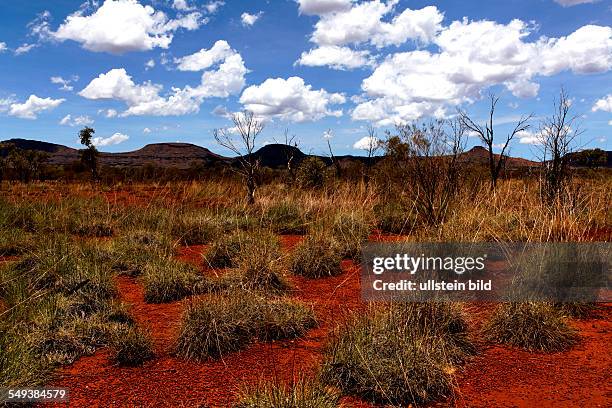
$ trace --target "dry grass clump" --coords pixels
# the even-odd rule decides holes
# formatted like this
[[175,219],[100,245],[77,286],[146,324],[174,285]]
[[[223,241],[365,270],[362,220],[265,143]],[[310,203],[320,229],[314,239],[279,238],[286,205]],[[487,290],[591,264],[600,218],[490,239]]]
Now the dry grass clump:
[[0,257],[5,256],[13,256],[21,254],[31,250],[34,246],[34,240],[31,234],[23,230],[15,228],[0,228]]
[[270,227],[274,232],[282,234],[303,234],[307,232],[307,228],[305,216],[298,205],[293,201],[285,200],[278,203],[274,203],[265,209],[262,218],[262,223],[265,225]]
[[280,248],[277,237],[270,233],[262,230],[250,232],[240,231],[236,231],[231,234],[223,236],[212,244],[210,248],[204,256],[204,260],[205,264],[212,268],[230,268],[237,267],[239,259],[246,256],[254,247],[261,246],[268,248]]
[[237,292],[213,297],[190,304],[184,314],[175,350],[177,355],[187,359],[202,360],[219,358],[228,353],[242,349],[255,339],[270,340],[299,337],[317,324],[311,308],[299,302],[282,299],[268,299],[252,292]]
[[462,360],[474,350],[465,335],[466,325],[457,307],[452,305],[429,303],[405,304],[396,303],[372,308],[365,314],[356,316],[338,330],[326,350],[321,375],[323,381],[329,385],[338,388],[345,394],[358,396],[375,403],[403,406],[422,403],[453,395],[452,373],[455,369],[454,363]]
[[276,240],[262,240],[259,244],[249,245],[240,253],[236,262],[241,285],[244,289],[268,292],[279,294],[288,290],[290,286],[283,274],[283,258]]
[[310,278],[318,278],[330,276],[336,276],[342,273],[341,265],[342,257],[342,248],[338,242],[329,234],[319,232],[308,236],[296,247],[292,255],[291,260],[290,270],[293,274],[300,275]]
[[389,201],[389,202],[380,203],[374,206],[374,212],[377,222],[377,227],[383,232],[397,234],[406,234],[410,233],[417,223],[415,216],[400,202]]
[[484,330],[485,337],[492,342],[511,345],[532,351],[552,352],[565,350],[573,345],[578,339],[576,332],[565,321],[557,309],[548,303],[534,302],[524,303],[505,303],[499,306],[489,322],[485,325]]
[[214,217],[199,213],[188,212],[180,214],[171,221],[171,234],[175,237],[182,243],[186,245],[196,245],[209,243],[213,240],[222,232],[219,222]]
[[341,255],[344,258],[349,258],[355,260],[361,260],[361,245],[366,242],[370,234],[370,227],[369,223],[363,214],[354,212],[342,212],[335,217],[332,228],[333,235],[340,245]]
[[170,257],[174,252],[174,243],[170,237],[162,233],[153,231],[143,230],[136,230],[128,233],[117,238],[112,241],[108,255],[113,270],[120,274],[134,277],[142,274],[147,264],[153,262]]
[[266,381],[262,381],[255,386],[245,386],[239,392],[236,408],[337,408],[339,405],[339,394],[330,389],[326,389],[316,380],[300,378],[295,383],[290,385],[277,382]]
[[195,294],[204,293],[207,289],[206,281],[204,277],[196,268],[189,264],[170,258],[163,258],[146,264],[141,280],[145,291],[145,301],[152,303],[161,303],[179,300]]
[[133,326],[130,326],[117,331],[113,334],[112,339],[110,344],[112,353],[112,359],[118,364],[124,366],[139,366],[154,357],[153,349],[153,345],[150,334],[146,331]]

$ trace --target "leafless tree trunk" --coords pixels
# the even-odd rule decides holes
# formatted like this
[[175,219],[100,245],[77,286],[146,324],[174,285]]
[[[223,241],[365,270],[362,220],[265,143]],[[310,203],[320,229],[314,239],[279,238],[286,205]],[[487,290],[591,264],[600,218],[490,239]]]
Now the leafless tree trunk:
[[234,124],[234,129],[221,128],[214,130],[214,136],[216,141],[222,146],[230,150],[236,154],[239,165],[238,171],[244,179],[247,192],[247,202],[250,206],[255,203],[255,192],[257,185],[257,179],[260,169],[260,160],[254,157],[256,138],[263,130],[265,126],[263,122],[257,119],[252,112],[248,111],[232,114],[232,120]]
[[373,163],[373,159],[376,154],[382,146],[382,142],[378,139],[376,129],[372,125],[368,125],[367,129],[368,139],[367,145],[365,147],[365,151],[367,156],[367,160],[363,177],[365,184],[369,185],[370,181],[371,171]]
[[503,144],[498,158],[496,158],[493,150],[495,146],[494,125],[494,113],[499,98],[492,94],[490,96],[490,106],[489,117],[484,127],[476,123],[470,118],[466,112],[459,110],[459,119],[464,127],[469,130],[476,133],[482,142],[486,145],[488,152],[488,160],[491,184],[492,191],[496,188],[500,173],[504,166],[509,152],[508,147],[510,143],[518,133],[525,131],[531,126],[527,123],[534,116],[531,114],[527,116],[522,116],[517,123],[512,132],[507,135]]
[[538,135],[542,166],[542,195],[544,200],[549,203],[561,198],[561,194],[570,176],[570,170],[568,160],[568,154],[572,152],[573,146],[576,139],[582,132],[577,121],[577,117],[570,114],[571,102],[565,90],[561,89],[559,99],[554,101],[554,111],[552,115],[541,122]]
[[329,136],[326,138],[331,161],[335,168],[337,178],[341,178],[341,168],[340,163],[339,163],[334,155],[331,144],[330,139],[331,141],[332,130],[330,129],[325,133]]
[[[294,164],[296,149],[300,148],[299,147],[299,142],[295,134],[289,136],[289,129],[285,127],[284,134],[284,143],[282,143],[284,146],[284,152],[287,163],[286,165],[289,177],[294,180],[295,175],[295,171]],[[280,143],[277,140],[276,143]]]

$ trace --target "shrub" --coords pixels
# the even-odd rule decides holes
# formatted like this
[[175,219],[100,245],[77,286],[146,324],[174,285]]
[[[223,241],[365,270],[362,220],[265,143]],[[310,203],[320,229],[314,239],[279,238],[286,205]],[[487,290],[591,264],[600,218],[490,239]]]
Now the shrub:
[[385,203],[381,203],[374,206],[374,211],[378,227],[381,231],[389,233],[400,234],[409,232],[414,224],[414,220],[409,215],[409,211],[403,207],[399,202],[386,202]]
[[341,248],[341,257],[356,260],[361,260],[361,246],[363,242],[367,241],[370,233],[370,228],[363,215],[355,213],[340,213],[335,218],[332,229],[334,236],[339,243]]
[[526,303],[505,303],[499,306],[492,317],[487,323],[484,328],[485,337],[490,341],[519,347],[528,350],[549,352],[565,350],[576,342],[577,336],[574,330],[567,325],[558,311],[552,305],[545,303],[528,302]]
[[292,273],[310,278],[317,278],[329,276],[335,276],[342,273],[341,264],[342,259],[340,246],[335,239],[327,234],[321,233],[317,233],[309,236],[296,247],[292,255],[290,269]]
[[356,395],[375,403],[406,406],[415,403],[419,404],[452,395],[452,374],[455,362],[460,361],[472,350],[468,343],[458,342],[457,339],[465,335],[465,323],[455,307],[431,304],[395,304],[373,307],[366,313],[355,317],[339,329],[325,351],[321,377],[324,382],[339,389],[346,394]]
[[280,299],[270,300],[251,292],[239,292],[215,297],[190,304],[187,308],[183,318],[175,350],[177,355],[189,359],[201,360],[218,358],[228,353],[242,349],[254,339],[273,340],[302,336],[310,328],[316,325],[314,314],[310,308],[298,302]]
[[206,284],[204,277],[191,265],[170,258],[162,259],[158,262],[153,262],[146,265],[142,278],[142,282],[145,290],[145,300],[150,303],[161,303],[179,300],[185,297],[205,292]]
[[287,201],[274,204],[266,209],[263,215],[263,223],[270,226],[276,233],[287,234],[301,234],[305,233],[307,229],[304,217],[299,207],[293,202]]
[[142,274],[147,264],[153,262],[161,262],[161,260],[167,258],[173,254],[174,250],[171,238],[163,234],[156,232],[144,230],[137,230],[113,240],[109,255],[112,269],[120,274],[134,277]]
[[261,381],[256,387],[243,387],[239,393],[238,399],[237,408],[337,408],[339,405],[339,397],[338,393],[332,390],[326,389],[318,382],[311,380],[299,379],[296,383],[291,385],[282,384],[275,382],[267,382]]
[[149,333],[133,326],[116,331],[111,342],[112,357],[115,362],[123,366],[138,366],[153,358],[153,344]]
[[296,180],[299,185],[304,188],[318,188],[323,186],[325,182],[327,166],[325,164],[320,158],[314,157],[307,157],[302,161],[297,169],[296,176]]

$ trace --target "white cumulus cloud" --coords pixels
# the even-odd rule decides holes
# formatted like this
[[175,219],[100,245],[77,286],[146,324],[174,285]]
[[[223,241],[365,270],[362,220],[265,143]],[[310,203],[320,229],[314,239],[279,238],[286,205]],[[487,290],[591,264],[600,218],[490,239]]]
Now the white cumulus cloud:
[[85,15],[82,9],[68,16],[55,32],[49,34],[58,41],[72,40],[81,43],[84,49],[97,52],[106,52],[114,54],[121,54],[132,51],[144,51],[159,47],[164,49],[168,48],[173,39],[173,33],[180,28],[194,30],[204,23],[201,13],[193,12],[171,20],[163,11],[157,11],[149,5],[144,6],[135,0],[105,0],[103,4],[90,15]]
[[70,127],[79,126],[89,126],[93,124],[94,122],[95,121],[88,116],[86,115],[77,116],[73,118],[72,115],[68,114],[64,118],[63,117],[59,123],[61,125],[72,126]]
[[68,79],[64,79],[63,77],[59,76],[52,76],[50,79],[51,83],[61,85],[60,90],[68,91],[72,91],[74,89],[72,85],[71,84],[76,81],[78,81],[79,77],[75,75]]
[[592,109],[593,112],[599,111],[612,112],[612,94],[610,94],[596,101]]
[[347,47],[333,46],[322,46],[303,53],[297,63],[306,66],[327,66],[333,69],[342,70],[348,70],[373,65],[374,62],[368,50],[355,51]]
[[102,147],[106,146],[115,145],[122,143],[128,140],[130,136],[120,133],[114,133],[112,136],[104,138],[102,137],[94,137],[92,140],[92,144],[98,147]]
[[354,149],[364,150],[368,150],[373,149],[380,145],[381,141],[378,138],[369,136],[365,136],[354,143],[353,146]]
[[342,115],[342,110],[331,110],[330,105],[342,104],[346,102],[346,98],[340,93],[330,93],[323,89],[313,90],[311,85],[306,85],[301,77],[291,77],[287,79],[279,78],[269,78],[259,85],[254,85],[245,89],[240,97],[240,101],[247,110],[251,111],[257,116],[268,119],[277,118],[283,120],[295,122],[314,121],[327,116],[334,116],[338,117]]
[[252,26],[260,19],[263,14],[264,13],[260,11],[260,12],[253,14],[251,14],[247,12],[242,13],[241,16],[241,21],[243,25],[243,26],[247,27]]
[[8,48],[6,43],[4,42],[0,42],[0,53],[1,53],[5,52]]
[[297,0],[299,7],[299,13],[307,15],[322,15],[340,11],[345,11],[351,8],[352,0]]
[[237,54],[230,46],[226,40],[219,40],[209,49],[202,49],[196,53],[179,58],[177,58],[173,61],[177,64],[177,69],[184,71],[200,71],[208,68],[219,62],[223,61],[230,56]]
[[24,119],[28,119],[32,120],[37,118],[38,113],[48,110],[52,110],[65,101],[65,99],[53,99],[49,97],[45,98],[41,98],[33,94],[23,103],[12,103],[9,108],[8,113],[9,115]]

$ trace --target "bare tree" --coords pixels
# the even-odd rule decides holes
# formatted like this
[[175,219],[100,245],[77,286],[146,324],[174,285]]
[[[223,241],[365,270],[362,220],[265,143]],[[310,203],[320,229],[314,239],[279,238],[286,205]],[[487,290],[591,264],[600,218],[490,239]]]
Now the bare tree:
[[538,139],[542,165],[542,192],[543,199],[550,203],[561,197],[561,193],[570,177],[569,154],[573,149],[576,138],[583,133],[578,122],[577,117],[570,114],[571,102],[565,90],[562,88],[559,95],[559,99],[554,101],[554,113],[541,122],[538,134]]
[[400,125],[396,126],[397,136],[390,136],[387,142],[387,154],[396,156],[393,163],[401,169],[401,176],[412,184],[413,202],[418,213],[427,223],[435,225],[443,221],[459,190],[460,184],[460,172],[459,157],[465,147],[465,128],[460,120],[452,121],[437,120],[428,123]]
[[[284,138],[283,149],[286,161],[286,165],[289,176],[292,180],[295,176],[295,172],[294,163],[295,159],[296,151],[299,147],[299,142],[295,134],[289,135],[289,129],[285,127],[284,134]],[[275,140],[276,143],[280,143],[279,142]]]
[[336,172],[336,175],[339,179],[341,175],[341,168],[340,164],[334,155],[330,140],[333,136],[333,133],[331,129],[327,129],[329,130],[325,132],[324,136],[326,139],[331,160]]
[[377,133],[375,128],[370,124],[367,128],[367,140],[366,144],[363,148],[365,151],[367,156],[367,160],[363,176],[364,180],[367,186],[370,180],[371,170],[373,163],[373,159],[377,152],[381,149],[382,145],[382,141],[378,138]]
[[237,155],[237,159],[239,163],[238,171],[244,179],[247,191],[247,202],[250,206],[255,203],[255,192],[257,185],[257,181],[260,169],[260,160],[254,156],[256,139],[263,130],[265,126],[263,122],[256,118],[253,112],[247,111],[232,114],[232,120],[234,124],[234,129],[221,128],[214,130],[214,138],[220,145],[230,150]]
[[499,100],[494,94],[490,94],[490,106],[489,117],[484,127],[476,123],[470,118],[466,112],[459,110],[459,118],[464,128],[476,133],[482,142],[486,145],[488,152],[488,160],[491,183],[491,189],[495,189],[502,169],[504,168],[509,150],[509,145],[518,133],[525,131],[531,126],[528,123],[534,115],[522,116],[517,123],[512,132],[506,135],[505,140],[501,146],[501,152],[497,158],[493,150],[495,146],[494,121],[494,114],[496,106]]

